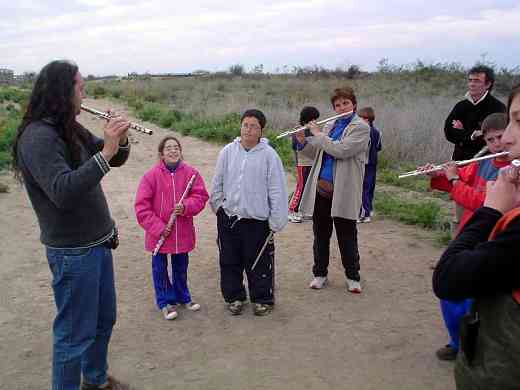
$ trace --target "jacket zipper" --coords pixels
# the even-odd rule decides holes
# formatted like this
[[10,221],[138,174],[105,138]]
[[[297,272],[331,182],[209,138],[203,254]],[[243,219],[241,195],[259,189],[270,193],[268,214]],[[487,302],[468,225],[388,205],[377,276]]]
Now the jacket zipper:
[[[175,186],[174,173],[172,172],[171,174],[173,194],[173,212],[175,211],[176,201],[175,190]],[[175,235],[175,252],[177,255],[178,251],[178,238],[177,223],[174,223]]]

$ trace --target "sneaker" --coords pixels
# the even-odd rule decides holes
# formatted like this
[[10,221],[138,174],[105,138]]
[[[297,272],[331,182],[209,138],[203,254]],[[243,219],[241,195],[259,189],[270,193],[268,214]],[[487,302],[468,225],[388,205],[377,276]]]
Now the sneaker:
[[176,317],[177,319],[178,314],[175,308],[175,306],[171,305],[168,304],[168,305],[162,308],[161,310],[165,319],[168,320],[174,320]]
[[107,381],[106,383],[102,385],[98,385],[90,384],[83,382],[81,388],[81,390],[131,390],[129,385],[121,382],[110,376],[108,376]]
[[446,361],[452,361],[456,360],[457,352],[458,351],[451,346],[449,345],[445,345],[447,346],[441,348],[436,351],[436,355],[439,360]]
[[360,217],[357,221],[357,223],[367,223],[371,222],[371,219],[368,215],[367,217]]
[[200,304],[192,302],[188,302],[190,303],[184,304],[184,307],[191,311],[196,311],[200,310],[201,307]]
[[320,289],[324,288],[327,282],[327,277],[323,277],[315,276],[311,282],[309,286],[312,289]]
[[349,292],[358,294],[362,292],[362,290],[360,282],[350,279],[347,278],[347,288]]
[[242,313],[244,304],[242,301],[238,300],[237,300],[228,304],[228,309],[232,315],[239,315]]
[[288,217],[289,221],[293,223],[302,223],[303,219],[303,217],[297,213],[290,213]]
[[263,316],[268,314],[272,311],[273,305],[271,304],[265,304],[258,303],[254,304],[254,315],[259,316]]

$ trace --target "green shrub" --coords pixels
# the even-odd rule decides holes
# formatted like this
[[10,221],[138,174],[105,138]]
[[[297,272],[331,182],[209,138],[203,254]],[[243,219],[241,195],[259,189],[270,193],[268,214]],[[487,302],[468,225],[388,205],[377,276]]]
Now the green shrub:
[[122,93],[121,92],[120,90],[111,90],[111,92],[110,93],[113,98],[118,99],[120,98]]
[[8,168],[11,162],[11,150],[14,138],[16,131],[21,119],[21,113],[17,110],[13,110],[9,111],[5,110],[0,110],[0,171]]
[[14,87],[0,87],[0,102],[5,102],[5,101],[9,102],[16,103],[23,105],[27,102],[29,97],[30,91]]
[[92,92],[95,98],[104,97],[106,94],[106,90],[102,85],[98,84],[94,87]]
[[376,191],[374,202],[374,208],[381,214],[411,225],[418,225],[425,228],[442,231],[446,229],[446,224],[449,228],[449,218],[441,208],[438,202],[432,200],[408,199],[397,194],[393,194],[383,191]]
[[266,136],[269,140],[270,145],[276,150],[282,161],[286,169],[292,171],[294,168],[294,153],[292,149],[291,144],[286,138],[276,139],[276,135],[279,133],[270,132],[266,132]]
[[144,105],[143,101],[140,99],[136,97],[132,96],[128,97],[126,97],[126,101],[129,107],[133,108],[135,111],[139,111],[143,109]]
[[170,110],[166,111],[161,111],[158,124],[162,127],[165,128],[170,128],[174,125],[173,124],[181,120],[182,119],[182,115],[179,111],[173,110]]
[[153,122],[157,124],[163,112],[163,109],[161,105],[157,103],[145,103],[142,108],[137,113],[138,117],[143,120]]

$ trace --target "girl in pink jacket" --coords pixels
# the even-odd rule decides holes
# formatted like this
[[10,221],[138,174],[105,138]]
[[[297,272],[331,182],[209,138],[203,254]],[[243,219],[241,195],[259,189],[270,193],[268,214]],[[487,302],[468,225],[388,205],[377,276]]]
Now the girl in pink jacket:
[[[202,211],[208,199],[208,195],[202,178],[197,171],[183,161],[181,144],[174,136],[167,136],[159,144],[158,149],[160,161],[143,175],[140,181],[135,200],[135,211],[138,222],[145,231],[145,250],[152,252],[152,273],[157,305],[167,320],[174,320],[177,316],[176,305],[181,304],[190,310],[195,311],[200,310],[200,305],[192,301],[187,283],[188,253],[195,248],[195,231],[193,223],[193,217]],[[194,174],[195,179],[191,188],[183,200],[179,202],[190,179]],[[163,244],[157,254],[153,255],[154,250],[162,235],[166,237]],[[169,230],[167,224],[173,212],[176,216],[175,222]],[[171,280],[168,274],[168,254],[170,254],[172,267]]]

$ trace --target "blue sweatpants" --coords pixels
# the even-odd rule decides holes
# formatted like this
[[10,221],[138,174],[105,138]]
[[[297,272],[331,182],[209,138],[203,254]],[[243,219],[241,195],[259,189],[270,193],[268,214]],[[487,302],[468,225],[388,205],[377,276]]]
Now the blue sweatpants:
[[168,273],[168,255],[160,253],[152,257],[152,274],[156,298],[156,304],[160,310],[168,304],[185,304],[191,302],[191,298],[188,287],[187,280],[187,273],[189,258],[187,253],[175,254],[170,255],[171,259],[171,280]]
[[373,202],[376,180],[376,165],[368,164],[365,167],[365,172],[363,184],[362,203],[362,208],[360,213],[360,217],[369,217],[372,211],[373,207]]
[[443,318],[449,335],[449,345],[454,349],[458,351],[459,347],[459,333],[460,323],[463,316],[469,311],[472,300],[468,299],[460,301],[450,301],[441,299],[440,302],[442,313]]

